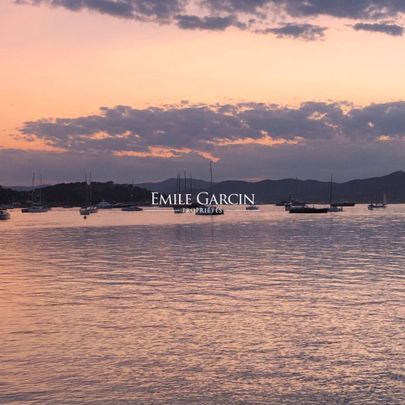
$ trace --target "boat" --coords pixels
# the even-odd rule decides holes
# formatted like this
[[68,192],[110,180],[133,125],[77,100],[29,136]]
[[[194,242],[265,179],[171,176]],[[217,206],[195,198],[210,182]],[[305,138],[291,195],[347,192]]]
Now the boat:
[[385,209],[387,206],[386,200],[386,196],[384,192],[383,198],[383,202],[377,203],[372,203],[368,205],[368,210],[381,209]]
[[329,213],[328,208],[320,208],[304,206],[294,206],[290,207],[289,212],[291,214],[320,214]]
[[101,202],[97,204],[97,208],[102,209],[112,209],[113,207],[113,205],[107,201],[106,200],[102,200]]
[[134,205],[130,205],[130,206],[124,207],[120,210],[122,211],[127,212],[132,212],[143,211],[143,209],[139,207]]
[[111,208],[114,209],[120,209],[125,208],[131,205],[135,205],[133,204],[121,202],[117,202],[119,203],[113,203]]
[[296,200],[292,200],[284,204],[285,210],[288,212],[291,207],[304,207],[308,204],[305,202]]
[[[174,205],[172,206],[174,214],[183,214],[187,212],[187,211],[198,207],[197,203],[191,202],[193,203],[187,204]],[[188,194],[187,193],[189,187],[190,189],[190,193],[192,197],[193,192],[192,187],[192,177],[190,172],[189,186],[188,188],[187,180],[187,175],[185,171],[184,173],[184,193]],[[180,173],[177,174],[176,185],[176,194],[181,195],[182,190],[181,189],[181,182],[182,182]]]
[[334,213],[337,212],[343,212],[343,208],[340,206],[330,205],[329,209],[328,207],[328,212]]
[[92,195],[91,192],[91,185],[92,181],[91,178],[91,174],[90,172],[89,179],[88,181],[87,174],[85,176],[85,202],[86,204],[80,208],[80,215],[84,216],[86,219],[88,215],[97,213],[98,211],[98,207],[91,204]]
[[42,204],[42,188],[41,190],[42,182],[42,175],[40,178],[40,186],[38,196],[38,201],[35,200],[37,200],[35,184],[35,171],[33,174],[32,180],[31,201],[31,206],[25,207],[21,209],[22,214],[23,213],[44,213],[49,211],[48,207]]
[[123,203],[118,204],[114,204],[114,208],[121,208],[121,211],[126,212],[136,212],[143,211],[143,209],[137,206],[134,201],[134,181],[132,180],[131,194],[130,197],[130,203],[122,204]]
[[333,174],[331,175],[330,184],[330,191],[329,195],[330,205],[328,209],[328,212],[332,213],[343,212],[343,208],[340,206],[334,205],[333,202]]
[[10,219],[10,215],[7,210],[0,210],[0,220],[8,220]]
[[249,205],[247,205],[246,208],[247,211],[250,211],[259,210],[259,207],[253,204]]
[[353,202],[344,201],[342,202],[334,202],[331,204],[332,206],[341,207],[353,207],[357,204]]
[[386,208],[386,204],[382,203],[372,203],[368,205],[368,209],[370,210],[379,209],[384,209]]
[[85,216],[87,216],[91,214],[91,212],[89,208],[90,207],[83,207],[81,208],[80,209],[80,215]]
[[[195,215],[207,216],[211,216],[224,215],[224,210],[221,208],[219,208],[214,205],[205,205],[207,206],[197,207],[195,210]],[[210,190],[212,190],[213,182],[213,178],[212,161],[210,161]]]
[[21,211],[23,213],[44,213],[49,211],[49,208],[45,206],[41,205],[31,205],[33,206],[22,208]]
[[289,211],[291,207],[304,207],[308,204],[307,203],[303,201],[297,199],[299,187],[299,181],[297,176],[295,179],[295,188],[294,193],[293,195],[289,194],[289,199],[288,201],[284,203],[285,211]]
[[277,206],[285,207],[287,203],[288,204],[290,202],[286,201],[282,200],[284,201],[280,201],[275,204]]

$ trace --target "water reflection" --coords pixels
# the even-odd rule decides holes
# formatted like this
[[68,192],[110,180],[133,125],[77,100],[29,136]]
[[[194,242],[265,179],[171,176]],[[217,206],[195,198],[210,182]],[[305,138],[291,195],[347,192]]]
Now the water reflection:
[[210,404],[401,403],[404,399],[403,343],[405,207],[400,206],[375,215],[359,207],[340,216],[293,217],[273,208],[262,209],[260,213],[227,213],[221,218],[203,218],[152,213],[104,213],[84,225],[76,211],[51,212],[40,217],[25,219],[16,213],[0,234],[1,255],[0,260],[1,357],[0,376],[0,403],[81,404],[106,403],[165,404]]

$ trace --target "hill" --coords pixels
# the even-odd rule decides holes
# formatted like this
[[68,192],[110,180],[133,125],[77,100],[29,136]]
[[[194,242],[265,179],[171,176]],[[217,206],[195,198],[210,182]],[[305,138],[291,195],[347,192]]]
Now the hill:
[[[329,202],[329,198],[330,182],[323,182],[315,180],[306,180],[284,179],[282,180],[265,180],[257,182],[251,182],[234,180],[219,182],[214,184],[212,190],[215,193],[238,193],[255,194],[257,201],[265,203],[275,203],[280,201],[289,199],[290,197],[315,203],[324,203]],[[405,202],[405,172],[399,171],[385,176],[365,179],[354,180],[342,183],[333,182],[333,199],[337,201],[351,201],[359,203],[368,203],[382,200],[384,192],[386,194],[388,202],[395,203]],[[163,193],[176,193],[176,179],[169,179],[159,183],[143,183],[142,186],[152,191],[157,191]],[[193,180],[193,191],[208,190],[210,187],[210,183],[202,180]]]
[[[236,193],[255,194],[257,202],[270,203],[275,203],[283,200],[287,200],[291,197],[313,203],[329,203],[329,195],[330,183],[313,180],[282,179],[284,180],[265,180],[257,182],[252,182],[233,180],[214,183],[212,189],[213,193]],[[385,192],[388,203],[405,203],[405,172],[399,171],[385,176],[353,180],[342,183],[333,183],[333,200],[338,201],[350,201],[358,203],[367,203],[381,201]],[[117,184],[112,182],[98,183],[92,183],[92,203],[97,203],[104,199],[110,202],[128,202],[132,200],[139,204],[151,204],[151,191],[156,191],[164,194],[175,193],[177,181],[174,177],[161,182],[149,183],[141,183],[134,187],[127,184]],[[43,187],[41,191],[44,202],[51,205],[82,205],[85,201],[85,183],[64,183]],[[9,204],[13,203],[26,204],[31,198],[31,192],[14,190],[0,186],[0,204]],[[193,178],[192,183],[193,192],[210,189],[210,182]],[[181,193],[185,193],[183,180]],[[186,191],[190,193],[190,182]]]
[[[116,184],[112,182],[100,183],[93,182],[91,187],[92,203],[96,204],[103,200],[111,202],[133,202],[139,204],[151,203],[151,192],[145,189],[124,184]],[[39,192],[41,193],[43,203],[53,206],[64,205],[80,206],[85,204],[86,186],[85,182],[78,182],[74,183],[64,183],[43,187],[39,190],[35,190],[35,199],[38,200]],[[25,191],[17,191],[0,187],[0,204],[11,204],[15,203],[22,204],[27,204],[32,198],[32,193]]]

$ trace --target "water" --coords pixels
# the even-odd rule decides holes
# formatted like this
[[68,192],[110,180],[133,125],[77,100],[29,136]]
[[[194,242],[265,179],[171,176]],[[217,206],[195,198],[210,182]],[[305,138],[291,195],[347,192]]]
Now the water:
[[137,212],[103,211],[83,221],[76,210],[54,210],[45,214],[23,214],[12,211],[12,220],[0,224],[0,403],[73,404],[404,404],[404,332],[405,206],[391,206],[385,211],[368,212],[365,206],[345,209],[344,213],[321,215],[290,215],[281,208],[265,206],[258,212],[228,212],[222,217],[198,217],[189,214],[175,215],[171,212]]

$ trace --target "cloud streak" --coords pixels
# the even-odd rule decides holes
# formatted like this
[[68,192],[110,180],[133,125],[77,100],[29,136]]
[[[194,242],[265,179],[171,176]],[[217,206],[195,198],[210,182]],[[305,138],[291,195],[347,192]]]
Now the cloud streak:
[[393,36],[402,36],[404,31],[403,27],[396,24],[380,23],[358,23],[352,26],[356,31],[360,31],[360,30],[372,32],[383,33]]
[[310,41],[319,39],[323,37],[325,32],[327,28],[315,25],[309,24],[297,24],[290,23],[274,28],[268,28],[264,30],[257,32],[266,34],[270,33],[274,34],[278,38],[292,38],[296,39],[299,38]]
[[182,29],[189,30],[214,30],[222,31],[230,27],[234,26],[243,29],[245,25],[237,21],[234,17],[230,16],[224,17],[200,17],[192,15],[179,15],[175,17],[177,22],[177,26]]
[[[394,22],[389,24],[382,21],[387,18],[394,19],[399,18],[405,11],[405,0],[360,0],[354,1],[350,0],[336,1],[312,0],[303,1],[287,0],[157,0],[15,0],[17,4],[46,5],[53,7],[63,7],[72,11],[87,10],[120,18],[130,19],[138,21],[175,25],[181,29],[188,30],[204,30],[223,31],[231,27],[258,33],[274,35],[278,38],[289,38],[309,40],[316,40],[322,38],[327,28],[313,24],[307,20],[323,16],[338,18],[359,20],[354,26],[354,30],[365,30],[384,33],[391,35],[402,35],[402,27]],[[285,23],[286,17],[292,21]]]

